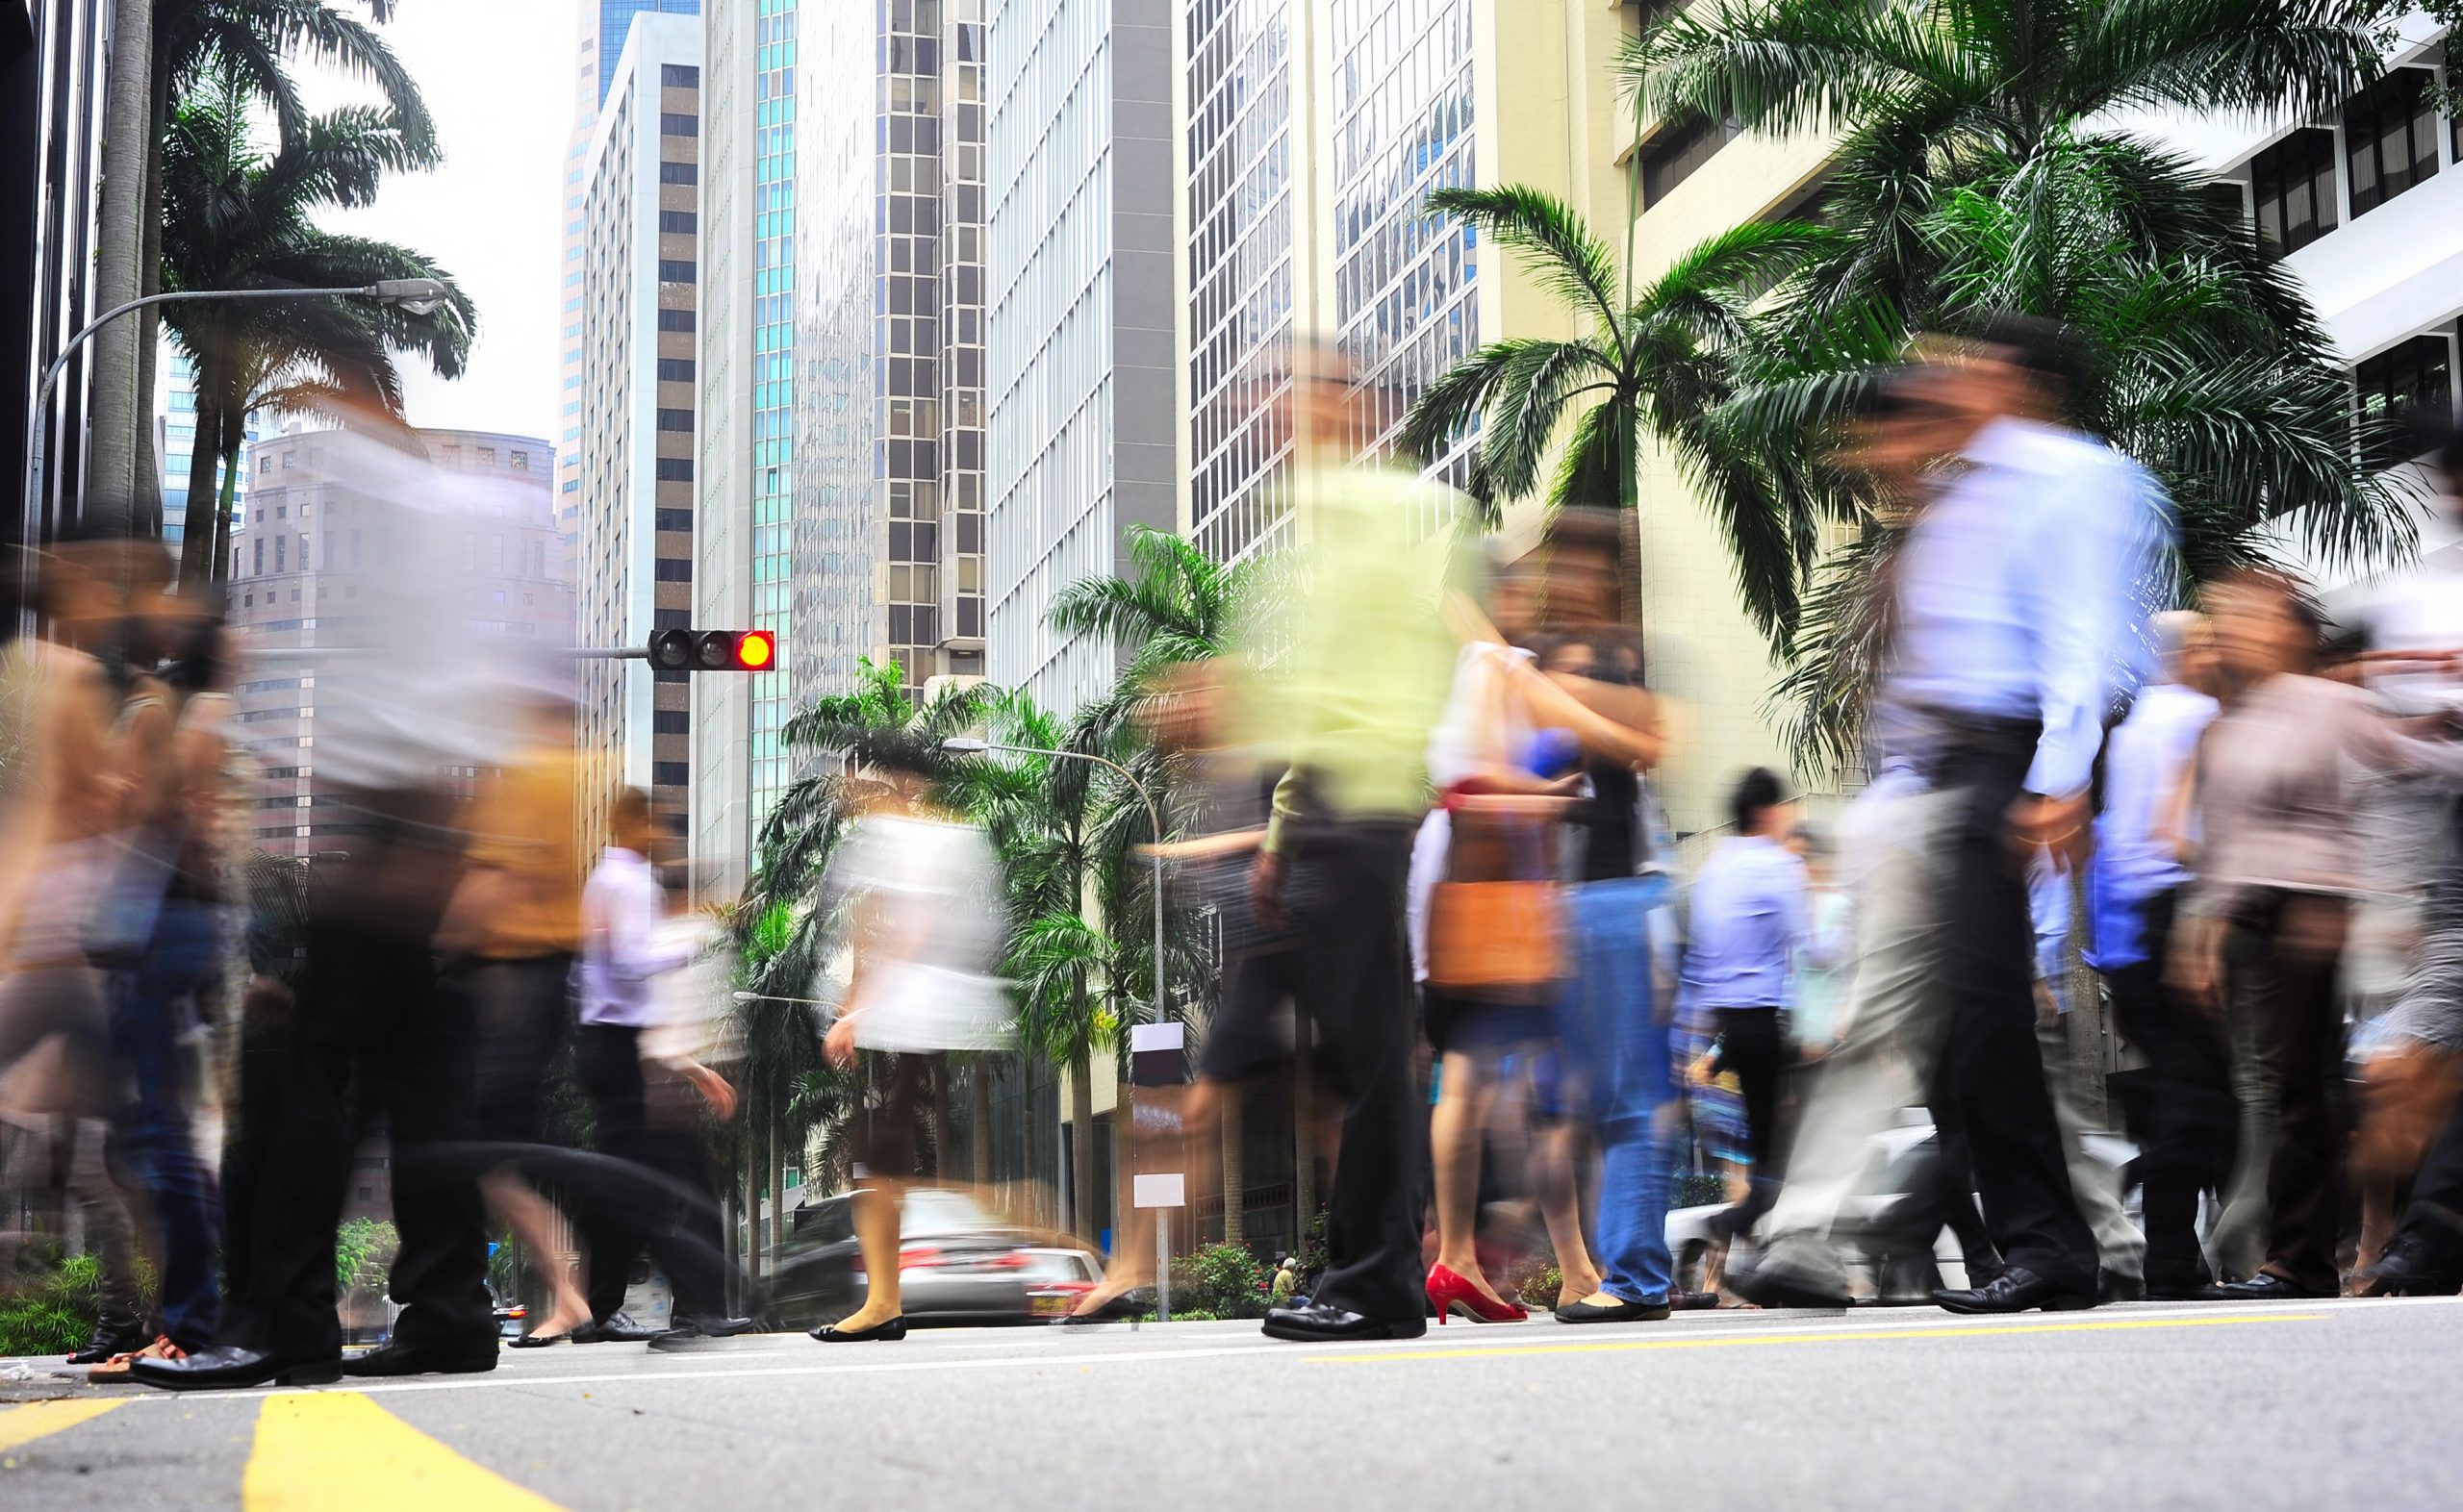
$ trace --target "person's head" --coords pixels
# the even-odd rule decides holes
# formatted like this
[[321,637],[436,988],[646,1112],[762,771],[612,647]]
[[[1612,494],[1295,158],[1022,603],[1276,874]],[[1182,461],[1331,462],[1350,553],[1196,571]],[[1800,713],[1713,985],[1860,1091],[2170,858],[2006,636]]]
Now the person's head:
[[2187,610],[2162,612],[2149,617],[2149,632],[2161,663],[2163,680],[2202,692],[2211,691],[2216,669],[2216,650],[2213,631],[2204,615]]
[[1228,715],[1230,664],[1226,658],[1210,658],[1166,667],[1147,680],[1137,715],[1149,740],[1159,751],[1178,752],[1206,749],[1218,742]]
[[1834,857],[1834,848],[1828,836],[1809,823],[1797,822],[1789,832],[1786,843],[1788,848],[1805,863],[1809,875],[1816,882],[1827,880]]
[[2203,596],[2221,672],[2225,680],[2243,687],[2277,674],[2308,672],[2314,665],[2322,644],[2323,622],[2301,581],[2288,573],[2269,568],[2236,568],[2207,583]]
[[1299,452],[1333,451],[1348,457],[1374,440],[1375,389],[1351,355],[1332,341],[1295,341],[1290,352],[1287,382],[1282,393],[1282,424]]
[[2024,315],[1994,315],[1955,335],[1928,337],[1918,343],[1925,357],[1921,365],[1911,370],[1912,400],[1938,413],[1944,439],[1955,434],[1957,450],[1986,424],[2004,417],[2052,422],[2062,419],[2086,375],[2076,337],[2062,323]]
[[80,517],[39,550],[35,604],[45,621],[47,637],[61,643],[99,652],[116,641],[136,602],[159,595],[170,577],[170,559],[159,542],[131,537],[127,508],[90,499]]
[[1615,511],[1570,507],[1560,510],[1547,525],[1538,552],[1541,578],[1539,620],[1548,628],[1561,631],[1581,630],[1618,623],[1621,617],[1622,558],[1620,522]]
[[616,846],[647,857],[656,839],[650,795],[640,788],[625,786],[615,791],[610,805],[610,843]]
[[1528,559],[1492,563],[1486,578],[1486,610],[1490,620],[1508,644],[1520,645],[1529,644],[1539,627],[1539,573],[1536,563]]
[[1742,836],[1777,837],[1790,827],[1785,806],[1785,800],[1779,777],[1767,769],[1756,767],[1742,775],[1730,795],[1730,818],[1736,833]]
[[1597,650],[1587,637],[1567,634],[1543,637],[1536,647],[1537,665],[1542,671],[1563,676],[1591,677],[1597,669]]
[[1917,496],[1925,469],[1960,449],[1972,426],[1962,411],[1934,397],[1941,379],[1917,364],[1885,373],[1874,385],[1861,411],[1844,428],[1834,461],[1841,467],[1866,474],[1877,481],[1888,497],[1881,506],[1902,505]]

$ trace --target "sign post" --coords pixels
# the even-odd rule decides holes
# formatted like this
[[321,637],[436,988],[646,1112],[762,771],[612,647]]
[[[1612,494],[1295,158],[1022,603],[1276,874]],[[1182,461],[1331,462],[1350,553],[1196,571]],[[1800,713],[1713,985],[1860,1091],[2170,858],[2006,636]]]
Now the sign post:
[[1186,1067],[1184,1024],[1162,1022],[1131,1026],[1131,1078],[1134,1088],[1132,1139],[1138,1168],[1132,1178],[1132,1206],[1155,1210],[1157,1322],[1170,1322],[1171,1209],[1186,1205],[1185,1172],[1153,1168],[1180,1165],[1178,1141],[1182,1133],[1182,1101]]

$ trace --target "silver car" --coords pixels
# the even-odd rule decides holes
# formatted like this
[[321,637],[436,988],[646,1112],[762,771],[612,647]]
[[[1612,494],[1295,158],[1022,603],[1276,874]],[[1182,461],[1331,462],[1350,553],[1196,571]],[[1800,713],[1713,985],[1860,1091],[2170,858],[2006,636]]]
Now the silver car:
[[[998,1223],[966,1197],[945,1190],[914,1187],[901,1200],[901,1289],[903,1312],[910,1320],[959,1323],[1013,1323],[1032,1318],[1040,1300],[1029,1295],[1057,1279],[1100,1273],[1101,1261],[1085,1251],[1055,1250],[1036,1245],[1027,1233]],[[852,1223],[852,1194],[843,1194],[800,1205],[791,1212],[789,1231],[772,1286],[773,1326],[805,1328],[838,1321],[861,1305],[867,1280]]]

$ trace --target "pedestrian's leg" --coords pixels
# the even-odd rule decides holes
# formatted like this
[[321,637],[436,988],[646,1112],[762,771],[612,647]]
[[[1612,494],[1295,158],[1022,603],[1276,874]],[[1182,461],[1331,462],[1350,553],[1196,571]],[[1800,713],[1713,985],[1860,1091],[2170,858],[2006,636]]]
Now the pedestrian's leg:
[[110,1125],[100,1119],[79,1119],[66,1125],[70,1142],[67,1189],[83,1223],[85,1250],[97,1264],[97,1324],[86,1353],[111,1353],[134,1348],[149,1340],[137,1269],[136,1234],[123,1192],[111,1174],[109,1154]]
[[213,1342],[221,1305],[216,1262],[220,1218],[216,1190],[196,1148],[182,1074],[177,1025],[177,1006],[204,986],[215,963],[216,938],[211,912],[193,905],[166,905],[148,953],[128,980],[114,1016],[114,1038],[134,1083],[134,1095],[119,1120],[120,1144],[133,1172],[145,1191],[161,1242],[161,1331],[184,1349],[194,1352]]
[[1779,1186],[1775,1159],[1780,1084],[1787,1053],[1776,1008],[1723,1009],[1718,1014],[1725,1064],[1738,1074],[1746,1116],[1750,1184],[1747,1196],[1719,1218],[1719,1227],[1730,1236],[1750,1231],[1775,1199]]
[[476,1032],[468,998],[440,993],[426,943],[364,933],[355,942],[364,963],[359,978],[367,1036],[361,1043],[361,1069],[389,1122],[394,1154],[394,1208],[401,1244],[390,1274],[389,1294],[403,1308],[394,1329],[396,1343],[457,1349],[495,1339],[487,1282],[487,1240],[472,1136]]
[[2272,1222],[2266,1187],[2280,1125],[2281,1090],[2266,1049],[2271,1033],[2264,1001],[2273,991],[2273,964],[2266,943],[2252,930],[2235,926],[2226,933],[2223,950],[2225,982],[2224,1021],[2230,1053],[2230,1074],[2238,1129],[2233,1165],[2226,1185],[2221,1213],[2209,1240],[2216,1270],[2227,1280],[2252,1276],[2265,1263]]
[[1587,1106],[1601,1151],[1595,1261],[1601,1276],[1599,1289],[1580,1301],[1598,1307],[1663,1302],[1671,1286],[1673,1267],[1664,1233],[1668,1180],[1661,1118],[1670,1099],[1668,1028],[1655,1010],[1644,920],[1656,884],[1646,879],[1587,882],[1572,893],[1573,933],[1579,952],[1562,1032],[1568,1061],[1582,1068]]
[[901,1277],[901,1200],[913,1173],[913,1125],[930,1057],[917,1054],[901,1054],[892,1068],[886,1096],[872,1120],[851,1216],[867,1273],[866,1301],[853,1313],[833,1325],[836,1332],[856,1333],[888,1323],[903,1315]]
[[2096,1278],[2096,1246],[2071,1190],[2067,1155],[2034,1033],[2032,930],[2025,884],[2010,863],[2003,814],[2017,791],[1987,773],[1971,787],[1936,875],[1942,989],[1950,1006],[1942,1085],[1960,1105],[1987,1223],[2007,1262],[2075,1295],[2093,1297]]
[[1497,1068],[1489,1060],[1457,1049],[1444,1054],[1438,1098],[1430,1118],[1437,1247],[1435,1263],[1465,1278],[1491,1299],[1503,1303],[1481,1271],[1476,1250],[1478,1201],[1484,1139],[1498,1089]]
[[2069,1072],[2066,1027],[2059,1022],[2037,1026],[2038,1045],[2067,1160],[2070,1187],[2095,1241],[2100,1269],[2116,1277],[2143,1278],[2146,1239],[2121,1209],[2120,1172],[2096,1157],[2084,1143],[2091,1128],[2079,1107]]
[[585,1252],[585,1293],[592,1322],[601,1324],[622,1308],[630,1269],[648,1237],[647,1217],[652,1203],[642,1188],[651,1175],[646,1162],[647,1137],[644,1092],[635,1030],[611,1025],[582,1024],[574,1031],[575,1075],[593,1109],[597,1158],[590,1162],[575,1203]]
[[1323,1065],[1343,1101],[1340,1143],[1328,1207],[1328,1268],[1313,1297],[1318,1303],[1384,1322],[1425,1319],[1417,1190],[1426,1125],[1415,1089],[1403,892],[1411,836],[1408,827],[1361,824],[1312,837],[1305,864],[1322,869],[1322,899],[1297,924],[1306,939],[1295,983],[1299,1005],[1315,1028]]
[[2269,1058],[2280,1090],[2281,1123],[2267,1184],[2273,1221],[2266,1270],[2321,1296],[2340,1290],[2336,1250],[2342,1216],[2344,1132],[2339,1095],[2343,1071],[2341,1008],[2335,991],[2343,906],[2341,901],[2295,895],[2283,899],[2272,932],[2278,988],[2272,1003]]

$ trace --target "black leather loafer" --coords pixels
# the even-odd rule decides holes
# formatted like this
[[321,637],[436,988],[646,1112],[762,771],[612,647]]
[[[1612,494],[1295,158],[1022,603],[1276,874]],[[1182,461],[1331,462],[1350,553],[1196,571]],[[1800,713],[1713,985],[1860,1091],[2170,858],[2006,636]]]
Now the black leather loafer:
[[1266,1336],[1292,1342],[1331,1342],[1419,1338],[1427,1332],[1426,1315],[1391,1320],[1374,1319],[1320,1302],[1306,1306],[1270,1309],[1261,1327]]

